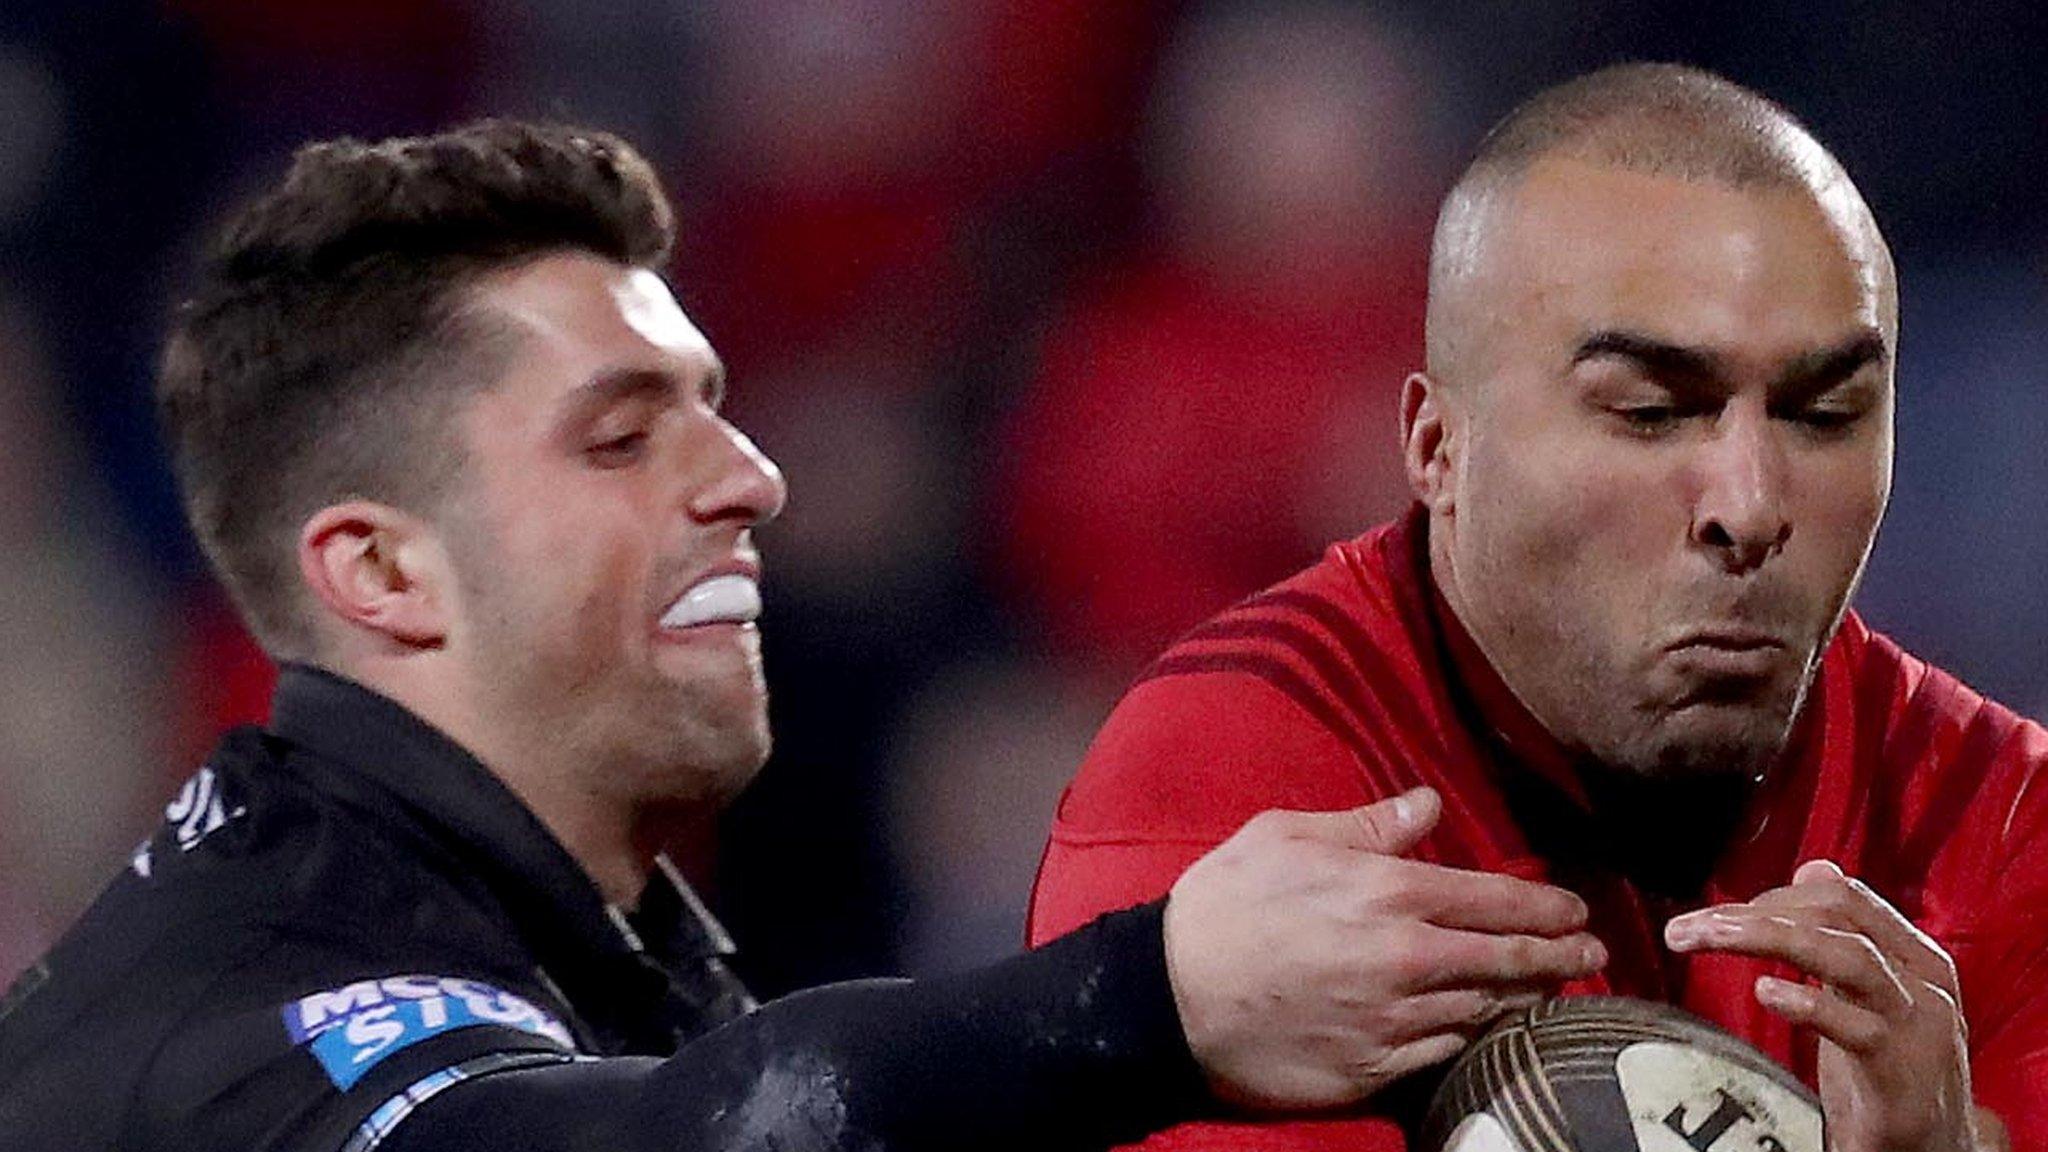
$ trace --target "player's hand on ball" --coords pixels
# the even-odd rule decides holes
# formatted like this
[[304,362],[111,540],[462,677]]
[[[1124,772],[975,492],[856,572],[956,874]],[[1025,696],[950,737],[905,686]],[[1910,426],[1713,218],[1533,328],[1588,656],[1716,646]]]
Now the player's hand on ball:
[[1533,1004],[1567,981],[1588,976],[1606,962],[1601,944],[1583,930],[1588,912],[1579,897],[1561,889],[1502,875],[1460,870],[1404,859],[1441,816],[1441,800],[1432,790],[1421,789],[1363,808],[1330,813],[1266,812],[1185,872],[1173,889],[1165,913],[1166,952],[1177,1004],[1190,1046],[1220,1099],[1258,1110],[1317,1110],[1357,1103],[1406,1073],[1449,1059],[1501,1012]]
[[1765,893],[1747,903],[1718,906],[1674,918],[1666,928],[1666,942],[1678,952],[1719,951],[1782,961],[1806,973],[1814,983],[1795,983],[1767,976],[1756,981],[1755,995],[1764,1008],[1819,1035],[1818,1070],[1828,1152],[1974,1152],[1997,1144],[1980,1144],[1971,1096],[1965,1026],[1954,965],[1944,950],[1880,897],[1828,861],[1802,865],[1789,885]]

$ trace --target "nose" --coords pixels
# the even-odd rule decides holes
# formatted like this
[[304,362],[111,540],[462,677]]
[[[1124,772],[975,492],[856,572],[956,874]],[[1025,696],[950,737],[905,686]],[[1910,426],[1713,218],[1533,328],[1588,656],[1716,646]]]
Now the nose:
[[1724,413],[1714,436],[1702,444],[1697,464],[1697,493],[1691,529],[1693,543],[1711,555],[1730,573],[1741,574],[1757,569],[1784,548],[1793,530],[1787,507],[1785,460],[1767,412],[1731,405]]
[[787,500],[787,485],[781,469],[738,429],[721,418],[714,418],[714,468],[705,481],[695,486],[688,500],[688,510],[692,518],[705,523],[737,519],[750,526],[766,523],[779,515]]

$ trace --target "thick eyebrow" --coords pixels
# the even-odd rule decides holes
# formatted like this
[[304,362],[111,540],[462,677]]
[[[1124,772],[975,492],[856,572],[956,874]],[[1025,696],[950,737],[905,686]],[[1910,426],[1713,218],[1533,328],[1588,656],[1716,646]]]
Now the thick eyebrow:
[[1621,330],[1602,330],[1590,334],[1579,343],[1570,359],[1573,366],[1595,359],[1611,357],[1635,362],[1649,374],[1662,377],[1674,376],[1701,379],[1721,379],[1724,375],[1724,364],[1719,356],[1707,350],[1675,344],[1638,333]]
[[[558,404],[556,426],[566,427],[593,416],[611,405],[630,399],[643,398],[662,403],[674,402],[682,393],[685,383],[671,372],[653,368],[628,367],[602,371],[567,394]],[[715,409],[722,403],[726,377],[723,362],[714,361],[698,386],[707,403]]]
[[1882,365],[1889,359],[1889,350],[1883,335],[1875,330],[1865,330],[1834,348],[1820,350],[1795,358],[1772,384],[1772,392],[1791,392],[1801,395],[1817,395],[1852,377],[1869,365]]
[[[1575,349],[1571,362],[1574,366],[1594,358],[1613,357],[1632,361],[1653,376],[1717,382],[1726,378],[1725,358],[1709,350],[1677,344],[1626,330],[1603,330],[1588,335]],[[1870,364],[1883,364],[1890,354],[1883,334],[1866,328],[1837,346],[1806,353],[1794,358],[1772,383],[1771,391],[1810,395],[1819,393],[1850,378]]]

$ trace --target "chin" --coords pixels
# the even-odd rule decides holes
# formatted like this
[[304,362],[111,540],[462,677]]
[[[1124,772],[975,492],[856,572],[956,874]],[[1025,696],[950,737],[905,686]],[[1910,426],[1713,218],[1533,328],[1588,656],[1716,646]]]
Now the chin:
[[735,798],[753,781],[767,761],[772,746],[764,723],[759,726],[701,734],[686,762],[691,765],[690,773],[711,800],[722,806]]
[[765,761],[765,755],[719,755],[697,743],[690,748],[673,750],[670,755],[648,765],[627,785],[636,804],[709,813],[725,808],[750,784]]
[[726,805],[753,780],[767,760],[771,745],[765,710],[751,707],[707,708],[700,699],[678,709],[670,700],[662,713],[641,715],[626,760],[636,766],[616,785],[642,802],[704,809]]
[[1666,778],[1759,777],[1776,762],[1789,742],[1792,726],[1790,713],[1776,708],[1714,704],[1693,705],[1666,719],[1627,763],[1644,775]]

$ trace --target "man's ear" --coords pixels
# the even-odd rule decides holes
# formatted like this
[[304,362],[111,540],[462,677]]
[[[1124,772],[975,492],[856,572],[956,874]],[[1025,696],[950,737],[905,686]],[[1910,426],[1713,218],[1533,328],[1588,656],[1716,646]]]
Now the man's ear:
[[1405,471],[1412,492],[1433,514],[1448,515],[1455,510],[1456,469],[1454,455],[1457,447],[1450,423],[1446,387],[1426,373],[1416,371],[1405,379],[1401,393],[1400,416]]
[[447,638],[451,574],[443,547],[424,522],[388,505],[367,501],[353,501],[322,508],[303,524],[297,553],[301,575],[317,600],[334,618],[411,648],[439,647]]

